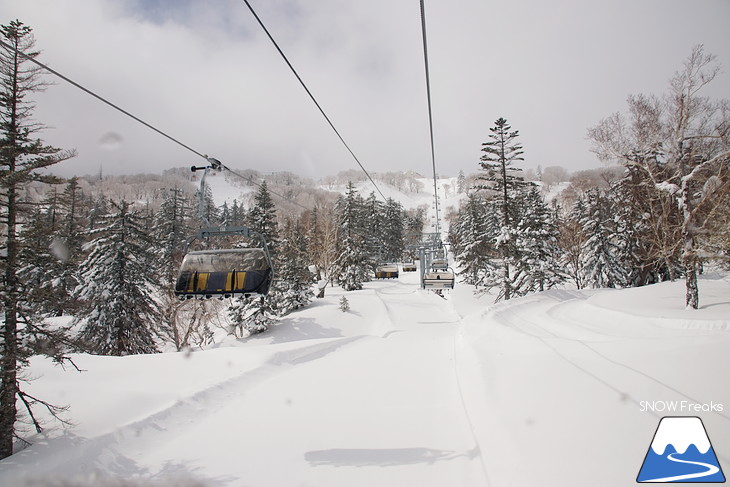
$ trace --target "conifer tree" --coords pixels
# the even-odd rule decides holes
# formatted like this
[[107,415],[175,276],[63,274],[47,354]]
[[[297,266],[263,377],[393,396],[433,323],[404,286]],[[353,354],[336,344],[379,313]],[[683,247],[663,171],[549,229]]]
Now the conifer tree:
[[404,233],[405,227],[405,213],[401,204],[389,197],[385,203],[382,221],[382,254],[387,262],[396,262],[400,260],[404,253],[405,249]]
[[344,198],[338,200],[338,210],[340,225],[340,231],[337,262],[339,283],[344,290],[349,291],[362,289],[362,285],[367,279],[368,259],[365,249],[365,238],[361,232],[361,207],[359,195],[350,181]]
[[155,257],[151,251],[151,240],[143,226],[143,221],[139,211],[135,211],[127,202],[112,203],[114,212],[103,218],[105,225],[89,233],[93,240],[86,246],[92,250],[80,266],[80,284],[74,293],[82,304],[75,320],[84,324],[79,337],[90,352],[105,355],[123,355],[153,353],[158,351],[153,327],[161,322],[158,304],[151,294],[159,286],[154,264]]
[[283,315],[307,305],[313,297],[312,284],[312,275],[307,266],[305,258],[306,251],[304,234],[299,223],[288,218],[283,229],[283,237],[280,244],[279,259],[277,270],[277,279],[276,292],[274,296],[275,302],[273,306],[279,315]]
[[534,185],[528,191],[523,192],[522,207],[520,214],[520,219],[515,228],[515,245],[518,257],[514,263],[513,287],[514,294],[523,296],[530,293],[549,289],[565,281],[566,277],[559,263],[560,251],[558,244],[559,233],[550,211],[543,199],[539,189]]
[[248,216],[248,226],[254,231],[264,236],[268,244],[269,250],[274,257],[276,256],[279,240],[279,235],[278,222],[276,214],[276,208],[268,188],[266,181],[264,179],[255,195],[254,200],[254,205],[251,209]]
[[370,262],[370,268],[374,272],[376,265],[386,260],[384,245],[385,236],[386,232],[385,227],[385,209],[383,203],[378,200],[373,191],[366,199],[356,198],[354,208],[359,208],[354,214],[353,231],[360,233],[365,237],[366,252]]
[[[252,334],[264,332],[274,320],[276,313],[276,304],[281,299],[278,278],[271,286],[267,297],[255,295],[244,296],[238,297],[228,310],[229,317],[237,329]],[[248,225],[250,229],[262,235],[265,239],[274,264],[274,271],[277,275],[280,263],[279,254],[280,239],[275,205],[268,190],[267,183],[263,180],[254,198],[255,205],[248,213]]]
[[583,245],[583,261],[582,266],[585,282],[595,288],[613,288],[622,286],[627,280],[627,270],[620,258],[621,252],[617,237],[618,233],[614,216],[617,210],[612,204],[610,199],[600,193],[596,188],[586,193],[584,206],[585,214],[580,220],[587,238]]
[[[36,135],[44,127],[32,120],[33,105],[30,96],[44,87],[39,74],[39,69],[26,60],[37,56],[31,29],[16,20],[0,27],[0,38],[3,42],[0,52],[0,221],[4,229],[0,238],[0,308],[4,316],[0,344],[0,460],[13,454],[13,441],[18,433],[14,426],[19,415],[16,403],[17,399],[27,399],[19,385],[19,372],[28,357],[37,353],[53,355],[60,360],[62,356],[58,349],[47,344],[57,343],[58,338],[38,320],[27,303],[23,283],[19,275],[20,257],[23,247],[17,232],[25,220],[19,200],[21,188],[33,181],[47,181],[52,178],[41,175],[39,171],[75,155],[44,144]],[[41,428],[29,403],[22,401],[38,432]]]
[[485,173],[477,178],[485,183],[478,188],[493,190],[501,227],[495,243],[501,254],[501,265],[500,272],[501,288],[499,297],[506,300],[512,297],[512,279],[510,275],[510,264],[516,258],[517,252],[512,235],[519,217],[519,205],[516,199],[522,188],[529,185],[521,175],[521,169],[512,166],[517,161],[523,161],[523,146],[517,142],[518,131],[514,131],[504,118],[499,118],[490,130],[489,141],[482,144],[482,150],[485,154],[481,158],[481,170]]
[[487,211],[487,203],[475,191],[468,195],[466,202],[460,208],[457,214],[456,222],[451,226],[449,238],[456,261],[460,269],[459,273],[465,283],[479,287],[489,287],[492,283],[487,281],[495,275],[495,268],[491,261],[494,256],[493,250],[493,243],[496,236],[495,230],[498,226],[494,213]]
[[155,216],[153,227],[153,234],[157,243],[159,269],[165,282],[172,282],[184,252],[186,242],[191,232],[189,223],[191,208],[180,188],[173,188],[165,193],[164,198],[159,210]]

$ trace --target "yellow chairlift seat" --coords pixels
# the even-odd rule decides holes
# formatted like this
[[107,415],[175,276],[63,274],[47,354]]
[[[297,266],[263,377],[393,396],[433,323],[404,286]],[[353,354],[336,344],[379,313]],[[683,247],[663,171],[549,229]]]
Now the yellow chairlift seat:
[[263,249],[259,248],[208,250],[190,252],[184,257],[175,286],[175,294],[182,299],[193,297],[232,296],[238,294],[267,294],[271,283],[272,271],[269,261]]
[[381,264],[376,267],[375,277],[379,279],[388,278],[398,278],[399,274],[397,264]]
[[412,262],[402,263],[402,268],[403,272],[415,272],[417,269],[416,263]]

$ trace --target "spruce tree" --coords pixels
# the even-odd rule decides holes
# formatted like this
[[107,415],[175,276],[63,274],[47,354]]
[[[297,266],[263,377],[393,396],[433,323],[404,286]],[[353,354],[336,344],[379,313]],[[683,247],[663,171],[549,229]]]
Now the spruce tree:
[[[60,359],[58,348],[39,344],[57,343],[58,339],[33,313],[26,300],[27,293],[19,274],[23,245],[17,232],[26,220],[20,202],[20,192],[30,182],[51,179],[40,174],[40,170],[73,156],[73,152],[64,152],[57,148],[45,145],[36,135],[44,127],[32,120],[33,105],[30,96],[44,88],[38,68],[26,60],[37,56],[31,29],[16,20],[0,27],[0,36],[4,44],[0,48],[0,215],[4,230],[0,239],[0,307],[4,315],[0,344],[0,460],[13,454],[13,440],[18,433],[15,428],[18,412],[16,401],[25,395],[19,386],[19,370],[25,365],[28,357],[37,353],[51,354]],[[31,404],[22,401],[38,432],[42,426],[34,418]]]
[[584,206],[585,214],[580,220],[587,238],[583,245],[583,260],[582,267],[585,282],[595,288],[613,288],[622,286],[627,280],[627,271],[621,259],[621,249],[618,242],[618,234],[614,217],[618,211],[610,199],[600,193],[596,188],[586,193]]
[[276,292],[274,296],[275,302],[273,306],[278,315],[283,315],[307,305],[313,299],[312,280],[312,274],[309,270],[305,259],[306,251],[304,234],[299,222],[295,222],[291,219],[287,219],[283,231],[283,236],[279,249],[279,264],[277,270],[277,279]]
[[513,265],[514,269],[512,284],[514,294],[523,296],[529,293],[546,290],[564,282],[566,277],[559,262],[560,254],[558,243],[559,233],[550,211],[543,199],[539,189],[535,185],[527,191],[523,192],[522,207],[520,214],[520,219],[515,228],[515,244],[517,255]]
[[153,234],[157,243],[157,248],[159,269],[165,282],[172,282],[175,276],[180,262],[185,251],[186,242],[191,232],[189,223],[191,208],[181,189],[173,188],[166,192],[159,210],[155,216],[153,227]]
[[384,241],[386,237],[385,220],[385,211],[384,204],[378,200],[374,192],[371,192],[369,196],[365,199],[356,198],[354,208],[360,208],[353,214],[356,214],[353,224],[353,231],[360,233],[365,237],[366,252],[370,262],[370,268],[374,272],[376,265],[383,262],[388,259],[385,254]]
[[493,213],[487,211],[487,204],[478,193],[473,192],[468,195],[466,202],[458,210],[456,221],[450,229],[449,240],[459,268],[459,273],[465,283],[479,287],[489,287],[495,272],[495,268],[491,261],[494,256],[492,248],[496,236],[494,230],[498,226]]
[[248,226],[256,232],[264,236],[268,244],[269,250],[273,256],[276,256],[279,240],[279,235],[278,222],[276,214],[276,208],[268,188],[266,181],[263,181],[255,195],[254,200],[254,205],[251,209],[248,216]]
[[79,339],[90,352],[105,355],[123,355],[153,353],[158,351],[155,339],[155,328],[162,322],[157,301],[152,294],[158,287],[158,278],[154,270],[155,257],[151,250],[151,240],[144,228],[144,223],[139,211],[135,211],[129,204],[124,201],[118,204],[112,203],[113,212],[103,218],[104,225],[89,233],[93,239],[87,246],[91,251],[80,266],[80,283],[75,292],[81,305],[75,321],[83,324]]
[[484,154],[481,158],[480,167],[485,174],[480,175],[478,179],[485,182],[479,188],[493,191],[501,226],[496,242],[498,248],[501,254],[501,267],[500,271],[501,287],[499,298],[510,299],[512,295],[512,279],[510,275],[510,263],[515,260],[517,253],[515,243],[512,236],[519,217],[519,205],[516,199],[522,188],[529,186],[521,175],[521,169],[513,166],[514,162],[523,160],[523,146],[516,140],[520,132],[514,131],[504,118],[499,118],[490,130],[489,141],[482,144],[482,150]]
[[[267,182],[263,180],[254,198],[254,206],[248,213],[248,227],[263,236],[267,243],[269,251],[273,261],[276,279],[270,288],[267,297],[252,295],[238,297],[228,310],[229,317],[237,329],[252,334],[265,332],[274,320],[277,302],[281,300],[281,292],[278,275],[280,263],[279,249],[280,245],[279,231],[275,205],[268,190]],[[257,243],[253,245],[261,245]]]
[[338,256],[336,262],[338,269],[338,282],[344,290],[349,291],[362,289],[363,282],[367,281],[368,257],[366,253],[365,238],[361,230],[362,226],[361,215],[362,215],[360,198],[351,181],[349,182],[344,198],[339,198],[337,207],[340,223],[338,243]]
[[401,204],[389,197],[385,202],[384,212],[382,220],[382,253],[385,261],[394,262],[401,260],[405,250],[404,229],[405,231],[405,213]]

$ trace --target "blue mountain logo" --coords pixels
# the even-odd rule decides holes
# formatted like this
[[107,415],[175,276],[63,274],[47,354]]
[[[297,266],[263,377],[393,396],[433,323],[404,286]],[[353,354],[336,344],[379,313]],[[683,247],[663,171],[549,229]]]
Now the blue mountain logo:
[[676,482],[715,483],[724,483],[726,480],[701,419],[697,417],[664,417],[660,421],[639,473],[636,480],[641,483],[672,483]]

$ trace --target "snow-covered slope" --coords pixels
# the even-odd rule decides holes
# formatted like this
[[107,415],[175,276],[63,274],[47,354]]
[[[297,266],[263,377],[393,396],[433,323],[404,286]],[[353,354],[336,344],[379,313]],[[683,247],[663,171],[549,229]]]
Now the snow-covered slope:
[[[326,297],[283,319],[267,333],[239,341],[232,338],[202,351],[116,358],[75,355],[74,360],[85,372],[63,371],[41,357],[32,359],[28,374],[36,379],[26,386],[32,395],[72,407],[67,414],[73,425],[66,428],[54,427],[33,438],[34,445],[0,462],[0,485],[17,486],[301,486],[575,486],[610,487],[633,484],[662,415],[701,416],[721,464],[730,466],[730,393],[724,374],[730,367],[730,278],[702,279],[700,311],[684,311],[682,283],[668,283],[632,290],[552,291],[492,306],[490,295],[478,299],[467,286],[459,286],[444,299],[418,288],[416,273],[401,273],[400,279],[367,283],[365,290],[345,293],[352,309],[344,314],[339,308],[340,288],[328,288]],[[661,412],[657,405],[674,401],[684,411]]]

